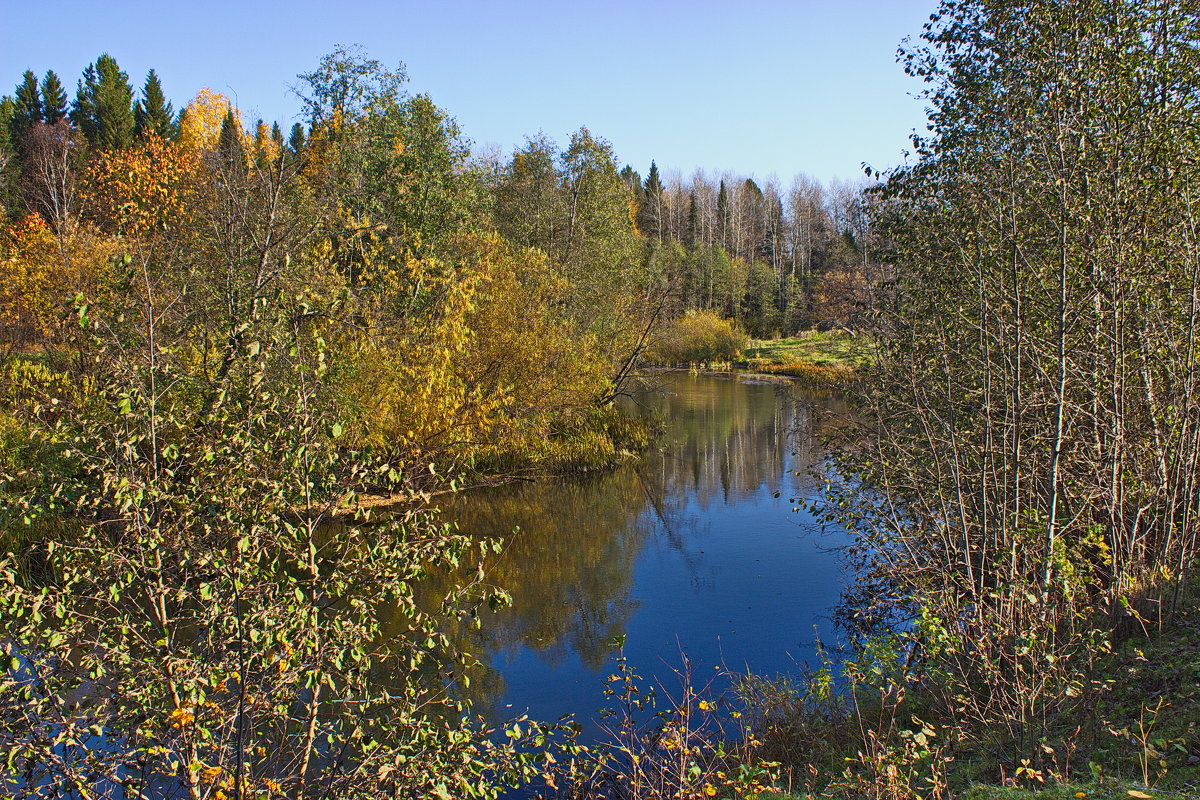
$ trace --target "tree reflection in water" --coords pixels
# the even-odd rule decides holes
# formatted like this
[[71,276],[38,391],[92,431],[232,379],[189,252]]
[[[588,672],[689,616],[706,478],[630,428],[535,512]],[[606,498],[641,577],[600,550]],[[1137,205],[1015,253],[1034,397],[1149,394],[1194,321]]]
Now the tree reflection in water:
[[824,457],[820,434],[845,414],[845,406],[836,395],[808,393],[793,384],[733,377],[662,373],[637,399],[642,407],[664,421],[665,430],[656,447],[637,462],[597,476],[511,485],[471,492],[441,501],[445,517],[467,532],[504,539],[504,548],[486,567],[487,580],[512,594],[512,606],[484,614],[479,628],[457,623],[455,636],[483,665],[472,671],[468,697],[500,716],[525,710],[547,719],[569,711],[586,718],[600,703],[604,666],[614,656],[613,638],[626,636],[626,653],[644,674],[669,675],[682,649],[710,669],[722,660],[733,669],[745,664],[761,672],[781,672],[812,655],[814,624],[828,630],[824,616],[837,601],[842,584],[840,566],[828,547],[840,543],[840,534],[814,535],[816,523],[804,513],[789,514],[791,497],[812,496],[817,486],[809,470]]

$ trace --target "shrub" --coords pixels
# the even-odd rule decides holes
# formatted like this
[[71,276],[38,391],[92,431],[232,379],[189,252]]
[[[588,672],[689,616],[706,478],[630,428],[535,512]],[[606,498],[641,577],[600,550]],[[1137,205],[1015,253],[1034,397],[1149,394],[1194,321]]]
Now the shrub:
[[709,311],[690,311],[662,330],[648,352],[648,359],[653,362],[663,364],[727,362],[737,360],[748,343],[747,337],[735,328],[732,322]]

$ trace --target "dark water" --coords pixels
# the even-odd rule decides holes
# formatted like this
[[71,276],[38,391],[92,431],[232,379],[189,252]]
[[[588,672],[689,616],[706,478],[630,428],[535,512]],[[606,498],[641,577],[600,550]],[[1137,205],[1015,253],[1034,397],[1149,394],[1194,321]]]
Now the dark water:
[[816,640],[834,641],[830,615],[845,581],[835,549],[845,541],[841,531],[824,530],[806,511],[793,511],[792,498],[813,497],[818,489],[809,470],[824,458],[820,435],[844,416],[844,405],[835,395],[807,393],[795,385],[734,377],[664,373],[653,377],[658,389],[640,394],[639,403],[665,420],[665,432],[654,449],[636,463],[590,478],[520,484],[468,493],[445,503],[445,513],[467,532],[504,538],[505,548],[488,570],[488,580],[509,590],[513,606],[489,615],[465,644],[487,665],[468,691],[478,705],[500,719],[524,712],[547,721],[569,712],[586,721],[604,704],[603,683],[617,654],[613,640],[624,636],[624,653],[641,676],[679,687],[673,673],[688,655],[698,682],[710,680],[718,667],[769,675],[793,673],[814,660]]

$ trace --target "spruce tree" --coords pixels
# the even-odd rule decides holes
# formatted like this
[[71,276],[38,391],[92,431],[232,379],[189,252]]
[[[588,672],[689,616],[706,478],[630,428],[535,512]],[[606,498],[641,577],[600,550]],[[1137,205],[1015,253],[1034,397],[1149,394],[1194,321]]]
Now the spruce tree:
[[97,79],[94,64],[87,66],[77,84],[77,90],[69,115],[72,122],[88,141],[92,141],[96,134],[95,125],[94,93]]
[[236,170],[241,168],[245,163],[244,144],[243,146],[241,127],[232,109],[229,109],[223,119],[218,141],[218,152],[223,162],[230,168]]
[[288,145],[294,155],[299,155],[305,144],[305,134],[304,129],[301,123],[295,123],[291,129]]
[[63,119],[67,116],[67,105],[68,99],[64,88],[59,78],[53,70],[48,70],[45,75],[41,84],[41,90],[44,121],[49,124],[54,124]]
[[642,200],[638,217],[639,227],[644,234],[653,239],[662,240],[662,201],[663,189],[656,164],[653,160],[648,175],[642,188]]
[[26,133],[35,125],[43,121],[42,102],[37,80],[32,71],[26,69],[21,83],[17,85],[14,96],[15,104],[14,113],[9,124],[10,139],[14,146],[19,146]]
[[160,80],[152,68],[148,73],[142,92],[142,97],[135,107],[135,132],[137,136],[154,135],[164,139],[174,138],[177,129],[172,104],[165,99]]
[[272,123],[271,136],[271,140],[279,152],[282,152],[285,144],[281,128],[277,121]]
[[105,149],[116,149],[129,145],[133,140],[135,125],[133,96],[134,92],[126,74],[109,54],[105,53],[85,69],[84,77],[80,80],[71,118],[91,145]]

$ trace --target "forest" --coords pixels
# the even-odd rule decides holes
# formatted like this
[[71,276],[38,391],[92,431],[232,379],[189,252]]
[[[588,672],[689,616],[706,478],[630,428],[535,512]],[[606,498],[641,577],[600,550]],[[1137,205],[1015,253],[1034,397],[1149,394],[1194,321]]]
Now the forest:
[[[563,144],[537,133],[509,154],[473,144],[448,110],[409,88],[405,69],[339,46],[297,78],[302,117],[292,125],[248,119],[220,92],[168,100],[154,69],[139,86],[104,52],[78,78],[73,98],[55,71],[26,71],[0,101],[0,636],[0,792],[46,798],[440,797],[705,798],[1185,797],[1200,784],[1200,642],[1192,575],[1200,545],[1200,264],[1194,207],[1200,149],[1200,7],[1156,0],[946,0],[900,54],[900,68],[924,83],[930,123],[908,163],[856,183],[663,172],[621,164],[610,142],[582,126]],[[454,630],[481,626],[511,595],[484,567],[503,544],[441,520],[421,501],[480,485],[601,471],[642,457],[657,432],[618,404],[649,366],[741,362],[753,340],[834,332],[869,343],[872,356],[847,394],[855,413],[819,464],[822,520],[847,532],[853,581],[840,615],[848,646],[793,682],[746,676],[730,698],[690,693],[643,731],[632,721],[644,704],[633,665],[620,658],[606,690],[631,710],[613,743],[581,744],[572,721],[484,721],[470,704],[471,659]]]

